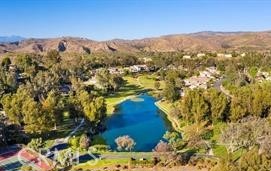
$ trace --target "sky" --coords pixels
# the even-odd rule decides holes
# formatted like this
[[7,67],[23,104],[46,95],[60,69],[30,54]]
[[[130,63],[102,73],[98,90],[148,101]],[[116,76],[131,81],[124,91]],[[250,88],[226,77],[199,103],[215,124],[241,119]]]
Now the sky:
[[125,39],[138,39],[148,37],[153,37],[162,35],[188,33],[203,31],[258,31],[271,30],[271,1],[267,0],[0,0],[0,36],[18,35],[29,38],[48,38],[65,36],[82,37],[97,40],[106,40],[118,38]]

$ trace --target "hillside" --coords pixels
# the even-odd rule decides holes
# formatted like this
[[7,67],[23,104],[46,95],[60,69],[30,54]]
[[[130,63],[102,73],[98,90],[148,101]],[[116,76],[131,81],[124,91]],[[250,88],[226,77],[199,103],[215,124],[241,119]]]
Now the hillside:
[[255,50],[266,50],[271,48],[271,31],[267,32],[202,32],[189,34],[171,35],[158,37],[133,40],[126,40],[116,39],[108,41],[97,41],[81,38],[68,37],[44,39],[27,39],[20,42],[6,43],[0,44],[0,53],[2,54],[8,52],[30,52],[41,53],[46,52],[49,50],[56,49],[62,52],[71,52],[88,53],[102,51],[110,52],[115,51],[124,51],[135,52],[144,50],[145,51],[156,51],[160,52],[181,51],[181,50],[188,51],[211,51],[234,50],[246,49]]

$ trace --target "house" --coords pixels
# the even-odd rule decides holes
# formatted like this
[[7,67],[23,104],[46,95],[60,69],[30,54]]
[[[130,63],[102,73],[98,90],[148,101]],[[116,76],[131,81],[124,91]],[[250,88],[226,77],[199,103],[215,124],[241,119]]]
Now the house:
[[241,56],[241,57],[245,57],[246,55],[246,53],[242,53]]
[[271,76],[268,72],[264,72],[258,71],[257,75],[256,76],[256,80],[260,82],[267,81],[271,81]]
[[142,59],[144,63],[151,62],[152,60],[152,58],[146,57],[142,58]]
[[189,78],[184,80],[185,85],[191,89],[200,88],[207,89],[207,83],[208,83],[210,79],[207,77],[197,76],[193,76]]
[[189,55],[185,55],[184,54],[183,59],[191,59],[191,56]]
[[208,84],[210,80],[215,79],[215,75],[216,76],[220,74],[219,71],[217,71],[215,67],[209,67],[204,70],[205,71],[200,71],[200,72],[199,76],[193,76],[189,78],[184,80],[185,85],[191,89],[198,88],[206,89],[208,88]]
[[206,56],[204,53],[198,53],[197,56],[198,58]]
[[224,57],[227,58],[232,58],[232,54],[225,54]]
[[0,116],[6,116],[6,114],[4,110],[0,110]]
[[114,67],[109,67],[111,68],[108,68],[109,73],[112,74],[123,74],[124,72],[122,69]]
[[149,71],[149,69],[147,65],[134,65],[129,67],[129,71],[132,73],[137,73],[143,71]]
[[218,53],[217,56],[218,57],[224,57],[226,55],[222,53]]

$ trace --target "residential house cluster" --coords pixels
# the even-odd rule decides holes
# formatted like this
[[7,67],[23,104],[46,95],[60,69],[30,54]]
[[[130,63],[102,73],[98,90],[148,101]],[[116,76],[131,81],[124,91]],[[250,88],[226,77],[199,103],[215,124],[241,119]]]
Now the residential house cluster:
[[233,57],[232,54],[230,54],[218,53],[217,56],[218,57],[231,58]]
[[271,74],[268,72],[258,71],[257,75],[256,76],[256,80],[259,82],[267,81],[271,81]]
[[[200,58],[206,56],[206,54],[204,53],[199,53],[193,56],[197,56],[195,57]],[[183,59],[190,59],[194,57],[191,55],[185,55],[184,54]]]
[[193,76],[189,78],[184,80],[185,86],[191,89],[199,88],[206,89],[208,88],[208,82],[211,80],[216,78],[220,73],[215,67],[209,67],[204,70],[205,71],[200,71],[200,72],[199,76]]

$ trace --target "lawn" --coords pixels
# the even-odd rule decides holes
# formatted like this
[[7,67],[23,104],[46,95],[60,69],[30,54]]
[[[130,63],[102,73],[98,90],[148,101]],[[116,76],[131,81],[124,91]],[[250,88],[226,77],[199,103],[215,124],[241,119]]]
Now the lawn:
[[[149,75],[143,74],[137,77],[129,76],[122,77],[127,81],[127,82],[125,86],[123,87],[117,92],[111,95],[106,97],[107,109],[107,114],[109,115],[113,114],[115,106],[129,98],[130,98],[145,90],[154,90],[155,76],[153,75]],[[162,81],[160,81],[161,87],[160,85],[161,89],[164,85]]]
[[103,169],[103,167],[113,167],[120,164],[126,164],[128,165],[130,159],[128,158],[124,159],[107,159],[95,161],[89,161],[86,163],[78,165],[73,168],[73,170],[80,170],[78,169],[86,170],[90,169],[99,168]]
[[135,80],[131,77],[129,79],[125,78],[124,78],[127,82],[128,83],[117,92],[113,94],[106,97],[107,109],[107,114],[109,115],[113,114],[115,106],[122,102],[123,101],[134,96],[140,92],[143,91],[143,88],[138,85],[133,84],[131,83]]
[[[154,75],[140,75],[138,78],[138,82],[141,86],[145,86],[143,87],[147,89],[153,89],[154,91],[155,87],[154,85],[156,81],[156,76]],[[160,83],[160,89],[163,89],[164,87],[165,86],[163,81],[159,81]]]
[[114,167],[119,164],[124,165],[126,164],[128,166],[131,157],[138,160],[142,158],[144,158],[150,160],[152,159],[153,155],[153,153],[151,152],[105,152],[107,153],[102,153],[101,155],[103,159],[99,159],[98,161],[89,161],[85,163],[80,164],[74,167],[73,170],[83,169],[84,170],[90,169],[94,169],[106,167]]
[[172,103],[165,101],[160,100],[160,102],[159,100],[156,104],[161,110],[167,114],[169,114],[171,112],[172,108]]

